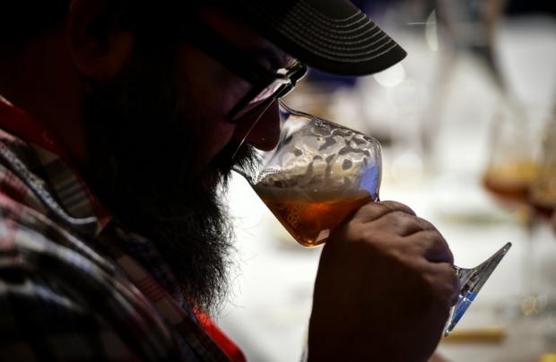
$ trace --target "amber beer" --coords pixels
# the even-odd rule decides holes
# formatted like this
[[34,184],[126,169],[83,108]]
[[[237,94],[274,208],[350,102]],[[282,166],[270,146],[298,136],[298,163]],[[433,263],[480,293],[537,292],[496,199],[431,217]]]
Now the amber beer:
[[552,217],[556,211],[556,200],[552,199],[544,199],[540,197],[532,197],[530,201],[531,206],[534,208],[537,213],[543,217],[548,218],[548,219]]
[[534,184],[531,190],[529,198],[529,202],[534,208],[538,214],[547,218],[551,218],[555,212],[556,206],[556,180],[549,179],[547,180],[542,180],[545,182],[539,182]]
[[336,193],[330,191],[321,193],[315,192],[298,192],[294,189],[281,189],[269,188],[262,184],[257,184],[255,190],[259,196],[276,217],[295,239],[299,243],[307,248],[324,243],[328,237],[338,226],[343,221],[363,205],[371,201],[370,193],[363,191],[355,191],[351,193],[342,192]]
[[493,167],[489,168],[486,172],[483,178],[483,183],[484,187],[501,201],[510,202],[516,202],[525,204],[527,201],[530,187],[537,174],[537,165],[533,162],[515,162],[517,163]]

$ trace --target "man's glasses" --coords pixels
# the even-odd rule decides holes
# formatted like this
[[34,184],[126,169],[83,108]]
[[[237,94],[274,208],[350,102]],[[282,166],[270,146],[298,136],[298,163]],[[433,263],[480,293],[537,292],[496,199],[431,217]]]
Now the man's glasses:
[[249,82],[252,86],[251,90],[232,108],[227,117],[234,123],[246,116],[254,117],[255,123],[275,100],[285,96],[295,87],[297,83],[307,73],[307,67],[302,63],[295,61],[286,67],[274,71],[270,71],[225,40],[213,30],[199,21],[193,26],[188,28],[187,38],[198,48],[240,77]]
[[273,75],[274,80],[270,84],[263,86],[253,87],[249,93],[245,95],[241,101],[231,110],[229,117],[233,122],[257,110],[268,109],[268,106],[274,101],[285,96],[294,89],[297,83],[306,73],[306,66],[296,61],[291,67],[278,69]]

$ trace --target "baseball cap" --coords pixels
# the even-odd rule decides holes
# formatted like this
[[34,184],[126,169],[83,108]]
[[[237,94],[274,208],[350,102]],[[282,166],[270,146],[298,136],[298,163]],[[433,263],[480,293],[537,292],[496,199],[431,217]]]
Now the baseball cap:
[[228,8],[252,26],[264,36],[281,48],[304,63],[323,71],[340,75],[364,75],[379,72],[401,61],[407,54],[400,46],[350,1],[341,0],[221,0]]

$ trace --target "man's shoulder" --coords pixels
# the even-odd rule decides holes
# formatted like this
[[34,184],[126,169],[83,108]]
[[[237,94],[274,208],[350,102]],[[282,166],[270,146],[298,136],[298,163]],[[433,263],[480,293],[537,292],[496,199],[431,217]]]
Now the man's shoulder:
[[116,261],[120,254],[113,252],[112,238],[99,238],[96,217],[81,217],[65,208],[83,197],[75,198],[76,181],[54,183],[52,178],[41,178],[41,167],[33,167],[33,161],[15,144],[6,144],[0,134],[0,360],[7,356],[12,360],[138,360],[168,360],[176,356],[178,350],[173,335],[173,330],[138,290]]
[[[19,209],[11,203],[3,201],[0,205],[0,360],[16,360],[27,361],[44,359],[57,361],[76,360],[82,361],[117,360],[133,361],[143,359],[146,355],[163,356],[174,348],[166,335],[161,339],[157,328],[152,328],[150,337],[145,329],[153,318],[147,315],[125,279],[112,262],[91,249],[74,235],[34,210],[20,204]],[[153,350],[157,344],[159,349]]]
[[112,264],[92,250],[69,230],[52,218],[50,214],[23,179],[14,173],[8,165],[0,159],[0,360],[45,360],[136,360],[122,335],[114,326],[114,310],[108,312],[100,306],[107,303],[108,298],[103,300],[99,297],[112,292],[109,284],[115,281],[111,271]]
[[[93,271],[97,268],[91,260],[71,247],[62,230],[56,230],[57,226],[43,214],[18,198],[14,192],[21,192],[17,179],[9,179],[1,184],[0,193],[0,360],[8,357],[12,360],[80,360],[127,359],[132,355],[129,349],[106,319],[106,315],[91,307],[89,291],[85,283],[98,284],[101,275]],[[0,164],[0,178],[5,174]]]
[[90,248],[84,240],[52,219],[41,213],[8,197],[0,189],[0,361],[7,357],[11,360],[81,360],[86,361],[109,360],[121,360],[132,361],[141,359],[164,360],[175,353],[175,346],[167,328],[155,314],[114,262]]
[[68,286],[58,284],[57,279],[47,276],[39,277],[25,265],[18,266],[12,265],[8,267],[3,264],[0,269],[0,359],[24,361],[39,360],[75,360],[86,361],[109,360],[136,360],[137,358],[115,330],[103,317],[79,302],[65,290]]

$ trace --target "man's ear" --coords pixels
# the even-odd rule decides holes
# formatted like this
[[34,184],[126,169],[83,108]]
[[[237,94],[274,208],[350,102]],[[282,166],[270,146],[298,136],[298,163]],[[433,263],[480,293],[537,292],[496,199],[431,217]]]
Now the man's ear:
[[106,81],[111,79],[119,73],[132,56],[134,39],[132,32],[119,29],[108,9],[108,0],[73,0],[68,20],[69,47],[76,67],[85,76],[98,81]]

